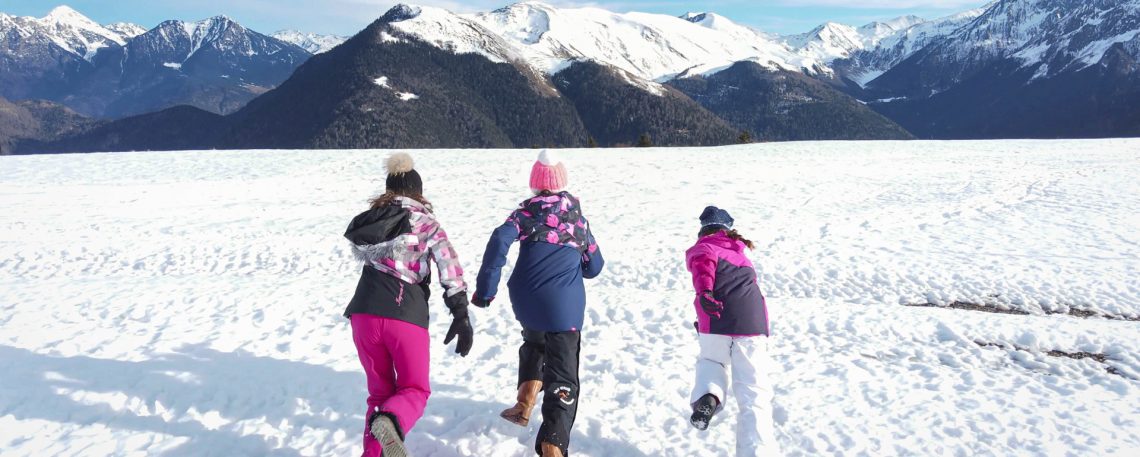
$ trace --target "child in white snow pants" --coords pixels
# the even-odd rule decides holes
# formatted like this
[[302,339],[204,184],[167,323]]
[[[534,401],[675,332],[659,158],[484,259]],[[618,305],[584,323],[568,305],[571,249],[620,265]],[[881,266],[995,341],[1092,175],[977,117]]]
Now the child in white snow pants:
[[769,456],[779,455],[779,448],[775,440],[771,406],[773,391],[769,378],[772,365],[768,353],[768,337],[770,333],[765,299],[759,289],[756,272],[743,250],[754,246],[732,229],[733,219],[725,210],[710,206],[700,215],[701,227],[697,243],[686,252],[686,266],[692,274],[696,297],[694,302],[698,318],[696,325],[699,337],[700,353],[696,368],[696,383],[690,399],[693,412],[689,422],[701,431],[707,429],[713,416],[722,410],[729,390],[729,369],[732,377],[731,387],[740,409],[736,437],[736,457]]

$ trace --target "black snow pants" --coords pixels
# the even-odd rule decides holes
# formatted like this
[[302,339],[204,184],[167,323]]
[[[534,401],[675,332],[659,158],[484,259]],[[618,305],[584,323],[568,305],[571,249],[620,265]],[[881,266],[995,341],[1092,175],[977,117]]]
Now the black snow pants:
[[579,373],[580,333],[576,331],[560,332],[540,332],[523,330],[524,342],[520,350],[519,385],[526,381],[541,379],[543,383],[542,422],[535,445],[536,452],[541,456],[541,443],[546,442],[560,447],[564,456],[569,456],[568,450],[571,432],[576,416],[579,398]]

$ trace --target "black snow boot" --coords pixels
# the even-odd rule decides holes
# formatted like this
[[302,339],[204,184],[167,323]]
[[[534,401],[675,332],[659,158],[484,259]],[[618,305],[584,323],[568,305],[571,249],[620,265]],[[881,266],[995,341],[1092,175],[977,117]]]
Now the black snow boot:
[[712,393],[701,396],[693,406],[693,413],[690,419],[691,425],[700,430],[706,430],[708,427],[712,418],[718,411],[720,402]]

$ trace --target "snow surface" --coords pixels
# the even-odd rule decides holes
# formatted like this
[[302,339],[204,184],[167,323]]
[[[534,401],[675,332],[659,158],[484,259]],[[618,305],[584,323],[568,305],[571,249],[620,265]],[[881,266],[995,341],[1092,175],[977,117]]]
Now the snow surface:
[[[686,425],[695,343],[690,278],[682,265],[683,252],[694,240],[700,209],[711,202],[733,211],[739,229],[759,245],[753,255],[772,311],[776,433],[786,455],[1138,455],[1140,440],[1140,322],[1055,314],[1073,308],[1120,316],[1140,315],[1140,140],[1060,141],[788,143],[700,149],[580,150],[560,154],[609,263],[599,279],[591,281],[582,352],[583,397],[573,440],[573,456],[731,456],[735,404],[703,434]],[[0,427],[0,446],[5,457],[55,455],[318,456],[359,454],[365,383],[342,311],[354,289],[359,269],[340,233],[382,186],[385,151],[201,151],[193,152],[0,157]],[[456,357],[441,343],[447,324],[444,305],[433,298],[433,397],[407,444],[416,456],[529,456],[537,421],[528,430],[507,424],[496,415],[513,400],[519,331],[505,293],[487,310],[475,309],[476,345],[469,358]],[[472,278],[489,234],[526,194],[526,177],[536,151],[415,151],[430,198]],[[1034,314],[1016,315],[899,305],[960,301],[989,303]],[[1050,350],[1103,353],[1105,362],[1048,356]]]

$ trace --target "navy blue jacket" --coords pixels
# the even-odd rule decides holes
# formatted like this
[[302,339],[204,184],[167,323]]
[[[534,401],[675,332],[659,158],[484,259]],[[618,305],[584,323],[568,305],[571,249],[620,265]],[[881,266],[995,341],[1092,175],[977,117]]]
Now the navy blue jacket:
[[[493,232],[487,245],[476,283],[476,297],[489,301],[496,296],[503,266],[512,243],[522,237],[517,261],[507,284],[516,319],[528,330],[548,332],[579,331],[583,325],[586,300],[583,278],[595,278],[604,267],[604,260],[585,219],[579,212],[574,212],[570,225],[578,224],[581,229],[577,235],[566,235],[573,230],[564,230],[561,240],[546,232],[535,232],[532,221],[546,221],[550,211],[560,218],[558,201],[550,208],[527,207],[524,201],[524,207],[514,213],[509,220]],[[552,196],[570,200],[570,204],[561,206],[576,209],[577,201],[567,193]],[[581,236],[584,240],[571,241]]]

